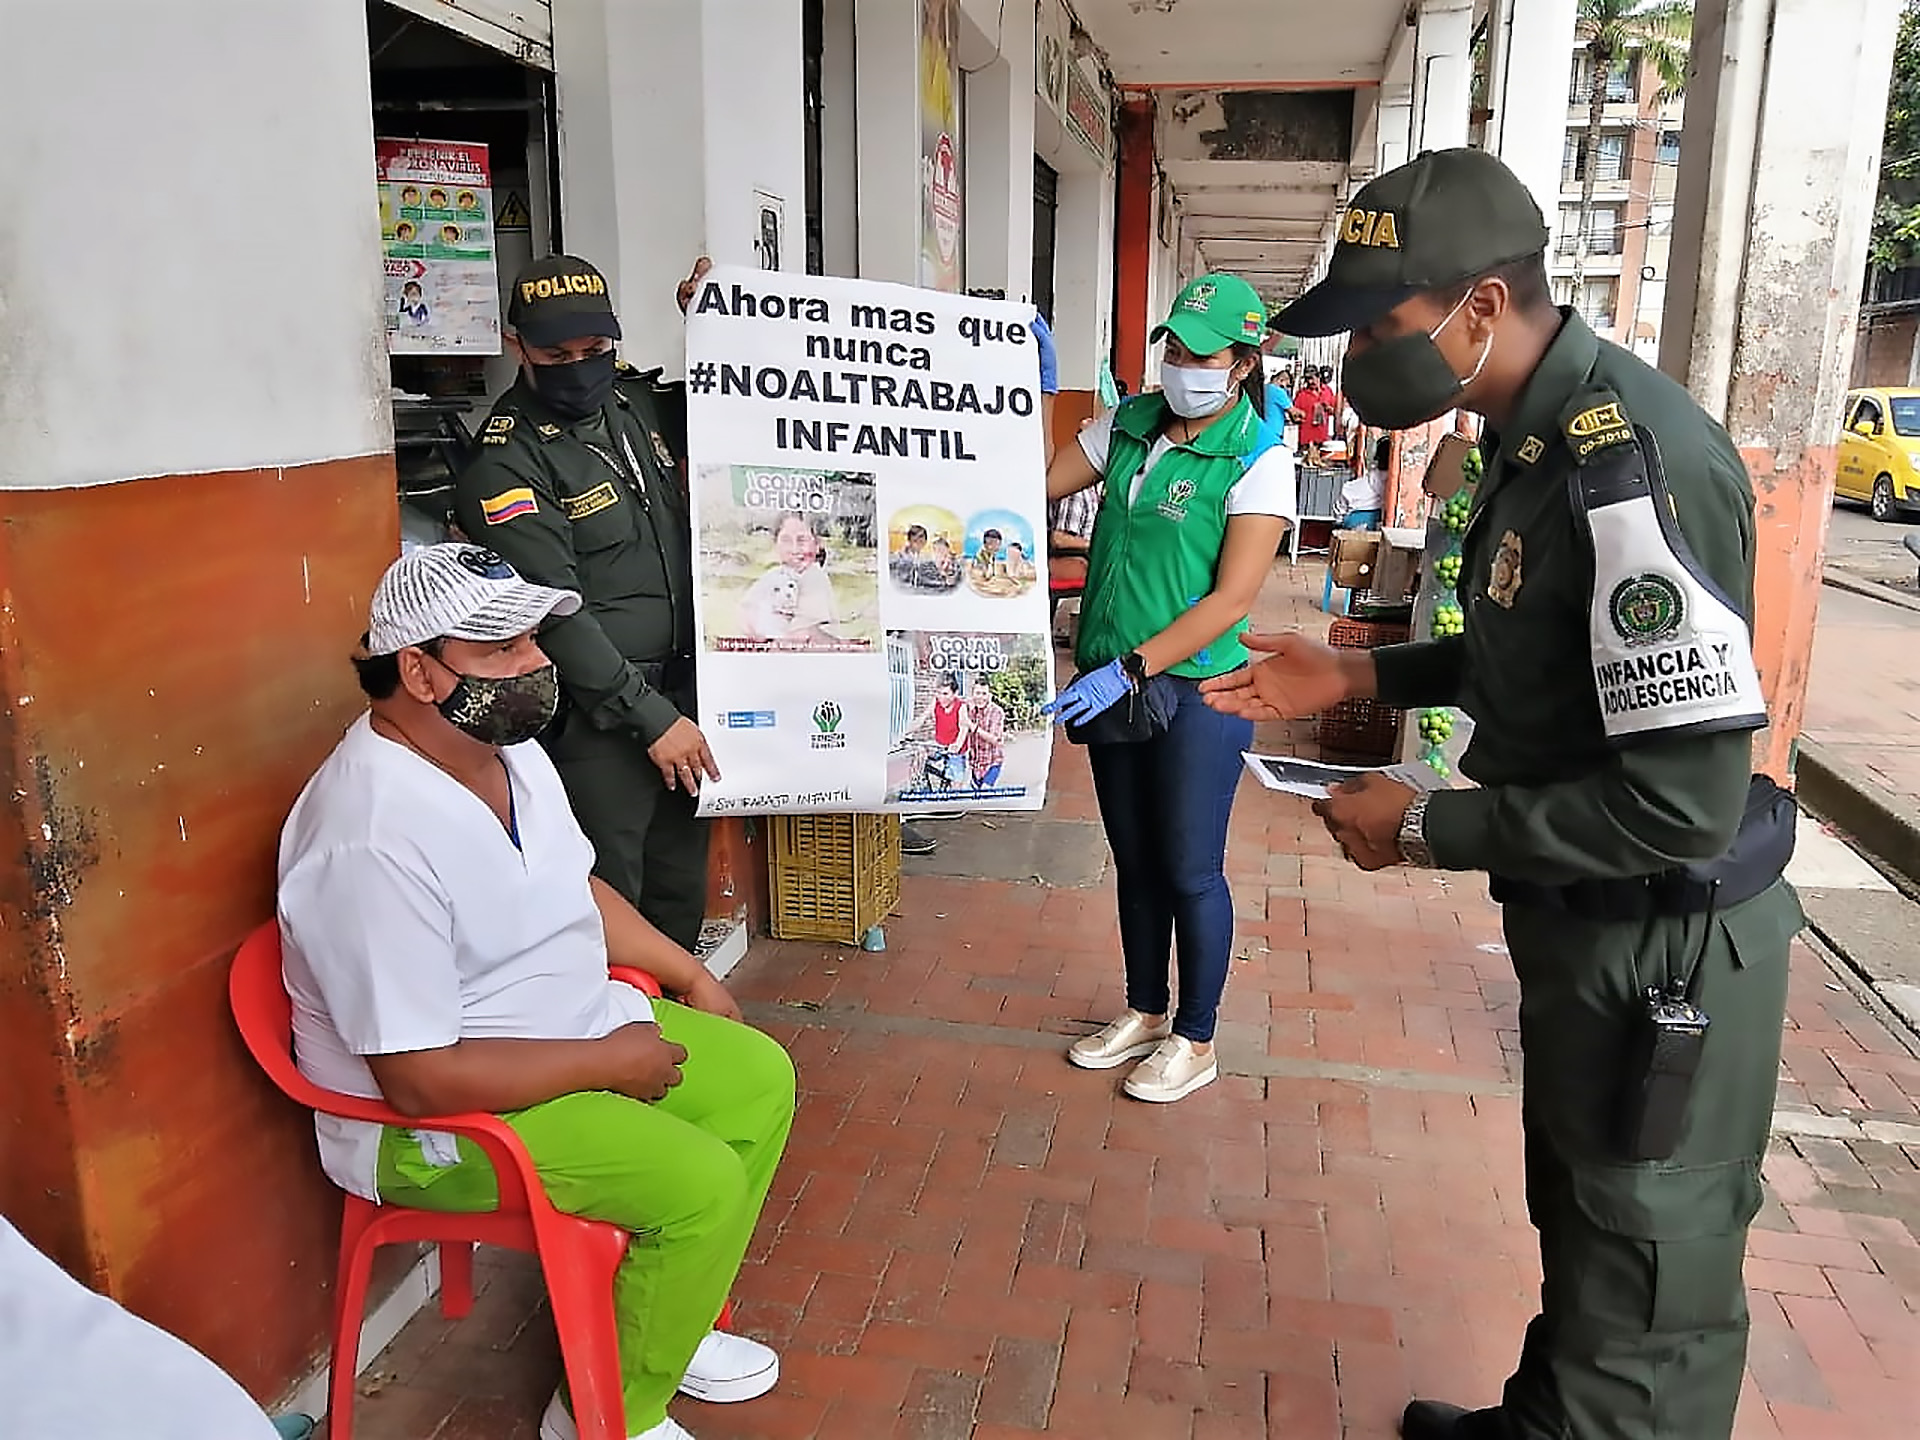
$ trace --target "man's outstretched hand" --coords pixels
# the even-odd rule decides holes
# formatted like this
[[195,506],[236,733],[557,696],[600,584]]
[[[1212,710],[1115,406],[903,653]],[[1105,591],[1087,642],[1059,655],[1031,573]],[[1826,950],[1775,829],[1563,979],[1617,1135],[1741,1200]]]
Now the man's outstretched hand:
[[1372,692],[1371,676],[1359,673],[1362,667],[1371,671],[1371,658],[1366,651],[1339,651],[1298,633],[1258,634],[1249,631],[1241,637],[1248,650],[1265,653],[1265,657],[1242,669],[1203,681],[1200,688],[1208,705],[1222,712],[1260,722],[1296,719],[1321,713],[1339,702]]
[[708,257],[702,256],[696,262],[689,276],[678,285],[676,292],[676,302],[683,315],[688,311],[702,281],[712,268],[712,262]]

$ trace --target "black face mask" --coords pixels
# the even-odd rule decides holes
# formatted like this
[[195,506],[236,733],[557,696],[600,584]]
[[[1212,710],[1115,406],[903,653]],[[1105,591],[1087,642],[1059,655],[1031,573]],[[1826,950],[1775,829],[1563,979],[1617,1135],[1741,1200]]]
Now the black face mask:
[[1468,386],[1478,379],[1491,353],[1492,339],[1490,335],[1471,374],[1463,378],[1454,370],[1435,340],[1454,318],[1469,297],[1464,297],[1433,332],[1415,332],[1375,344],[1359,354],[1349,353],[1344,369],[1345,396],[1360,419],[1370,427],[1404,431],[1434,419],[1459,404]]
[[610,350],[573,362],[557,364],[535,364],[531,366],[534,385],[542,400],[557,413],[569,419],[581,419],[597,411],[605,404],[611,393],[615,372],[615,353]]
[[556,667],[550,663],[523,675],[503,678],[477,677],[450,670],[458,679],[453,691],[436,707],[452,726],[481,743],[496,746],[507,746],[534,739],[552,722],[558,710],[559,692]]

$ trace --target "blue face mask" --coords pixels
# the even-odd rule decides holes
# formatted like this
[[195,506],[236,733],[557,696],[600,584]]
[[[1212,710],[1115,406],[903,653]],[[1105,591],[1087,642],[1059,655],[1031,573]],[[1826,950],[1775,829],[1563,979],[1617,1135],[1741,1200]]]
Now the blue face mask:
[[1160,374],[1162,392],[1174,414],[1191,419],[1214,415],[1226,408],[1233,394],[1232,369],[1177,365],[1169,361],[1163,361]]

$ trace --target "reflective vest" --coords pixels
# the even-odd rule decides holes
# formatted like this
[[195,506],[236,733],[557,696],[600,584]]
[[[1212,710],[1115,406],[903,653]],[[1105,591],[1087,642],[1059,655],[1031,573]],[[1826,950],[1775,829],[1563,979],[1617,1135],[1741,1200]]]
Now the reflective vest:
[[[1156,392],[1124,401],[1114,417],[1103,498],[1092,539],[1076,656],[1083,672],[1124,656],[1167,627],[1213,590],[1227,525],[1226,499],[1260,449],[1261,421],[1244,395],[1187,445],[1177,445],[1161,456],[1131,497],[1132,484],[1168,417],[1165,399]],[[1168,671],[1177,676],[1202,679],[1235,669],[1248,659],[1239,637],[1248,624],[1241,616],[1224,634]]]

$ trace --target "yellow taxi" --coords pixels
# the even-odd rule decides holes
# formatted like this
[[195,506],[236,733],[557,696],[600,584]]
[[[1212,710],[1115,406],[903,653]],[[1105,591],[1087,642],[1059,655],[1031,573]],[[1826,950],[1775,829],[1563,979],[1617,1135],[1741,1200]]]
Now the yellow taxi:
[[1875,520],[1890,521],[1901,517],[1904,512],[1920,510],[1920,389],[1890,388],[1850,391],[1846,400],[1836,479],[1836,497],[1868,502]]

